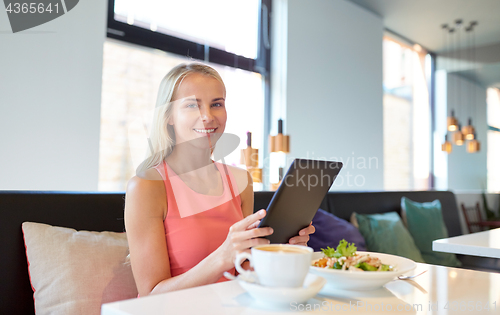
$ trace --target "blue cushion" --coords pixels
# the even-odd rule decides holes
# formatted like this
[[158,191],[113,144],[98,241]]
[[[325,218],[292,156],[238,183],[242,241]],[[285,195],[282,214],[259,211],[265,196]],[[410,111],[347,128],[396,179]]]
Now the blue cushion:
[[416,245],[422,253],[422,256],[426,263],[430,264],[443,265],[451,267],[460,267],[461,263],[454,254],[432,251],[432,241],[439,239],[448,238],[448,232],[442,216],[442,207],[439,199],[432,202],[419,203],[402,196],[401,203],[402,210],[406,217],[408,229],[414,240]]
[[401,256],[411,259],[417,262],[425,262],[411,235],[405,227],[397,211],[378,214],[369,214],[365,215],[354,213],[358,223],[360,233],[364,236],[369,251],[374,252],[384,253]]
[[319,251],[323,248],[331,247],[336,248],[341,240],[344,239],[350,243],[354,243],[359,251],[366,251],[365,240],[357,228],[345,220],[341,219],[330,213],[322,209],[318,209],[316,214],[312,221],[316,231],[314,234],[310,235],[310,239],[307,245],[315,250],[313,251]]

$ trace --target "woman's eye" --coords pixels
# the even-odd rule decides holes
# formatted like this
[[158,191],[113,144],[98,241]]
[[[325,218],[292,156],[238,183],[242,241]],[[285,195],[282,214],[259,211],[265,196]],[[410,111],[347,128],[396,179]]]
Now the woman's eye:
[[213,104],[212,105],[212,106],[216,107],[220,107],[224,106],[220,103],[215,103]]
[[199,105],[194,103],[192,104],[188,104],[187,107],[190,108],[197,108],[198,106]]

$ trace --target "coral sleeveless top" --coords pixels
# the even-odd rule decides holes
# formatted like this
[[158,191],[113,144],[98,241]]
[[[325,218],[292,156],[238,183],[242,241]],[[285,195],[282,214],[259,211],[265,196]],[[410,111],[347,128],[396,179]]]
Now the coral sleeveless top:
[[[223,182],[223,193],[219,196],[206,195],[195,192],[183,182],[181,178],[171,169],[167,163],[164,162],[156,167],[164,181],[167,197],[167,213],[164,224],[167,247],[170,263],[171,275],[176,276],[189,270],[219,247],[226,239],[230,226],[243,218],[241,206],[241,199],[233,176],[225,164],[214,162]],[[234,274],[234,267],[228,271]],[[226,280],[223,276],[218,282]]]

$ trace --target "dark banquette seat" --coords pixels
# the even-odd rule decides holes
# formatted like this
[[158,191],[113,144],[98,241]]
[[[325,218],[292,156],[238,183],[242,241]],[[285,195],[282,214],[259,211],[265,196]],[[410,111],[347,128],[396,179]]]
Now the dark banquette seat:
[[[0,314],[7,314],[34,315],[33,294],[29,279],[28,269],[21,227],[22,223],[26,221],[36,222],[82,230],[124,232],[123,212],[125,199],[123,193],[67,192],[0,191],[0,255]],[[461,230],[456,201],[453,193],[444,191],[415,191],[411,192],[330,192],[321,203],[321,208],[343,219],[348,220],[352,212],[368,214],[393,211],[400,212],[400,197],[405,196],[415,201],[422,202],[438,199],[442,202],[444,219],[450,236],[461,235]],[[487,270],[500,270],[497,260],[467,256],[459,256],[464,268],[471,268]],[[274,192],[255,192],[254,210],[266,208]]]

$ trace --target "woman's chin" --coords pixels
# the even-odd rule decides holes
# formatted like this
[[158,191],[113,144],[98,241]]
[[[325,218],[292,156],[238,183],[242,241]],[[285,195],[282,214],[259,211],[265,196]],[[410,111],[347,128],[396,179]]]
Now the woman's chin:
[[203,135],[204,134],[199,135],[196,139],[197,143],[204,142],[207,144],[207,148],[209,148],[215,146],[215,143],[221,138],[222,134],[220,133],[209,133],[211,134],[207,134]]
[[209,150],[215,148],[215,145],[220,138],[222,134],[210,134],[206,135],[200,135],[194,138],[176,143],[176,146],[181,146],[186,149],[190,147],[192,147],[198,149],[202,149]]

